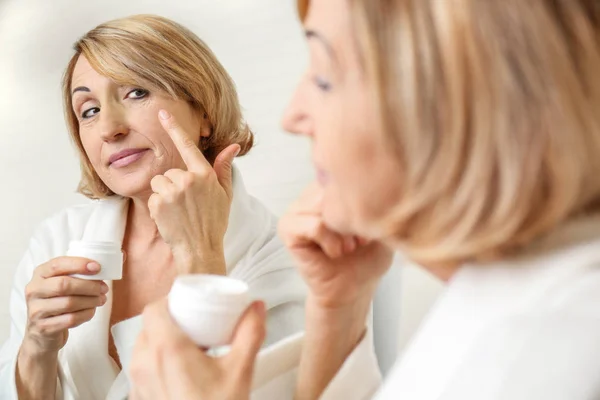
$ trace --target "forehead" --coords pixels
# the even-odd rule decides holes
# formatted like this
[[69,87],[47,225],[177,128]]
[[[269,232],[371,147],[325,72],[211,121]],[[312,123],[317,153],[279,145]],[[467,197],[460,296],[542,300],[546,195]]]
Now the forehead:
[[74,68],[72,76],[71,85],[73,87],[77,86],[84,85],[84,83],[100,79],[108,79],[101,75],[93,68],[89,62],[84,56],[80,56],[77,61]]
[[[312,0],[310,6],[308,14],[305,20],[305,28],[309,31],[314,31],[330,45],[340,62],[344,64],[351,63],[356,56],[355,47],[353,44],[353,33],[351,28],[350,7],[347,0]],[[323,46],[316,43],[310,46]],[[308,42],[316,42],[319,40],[311,40]]]

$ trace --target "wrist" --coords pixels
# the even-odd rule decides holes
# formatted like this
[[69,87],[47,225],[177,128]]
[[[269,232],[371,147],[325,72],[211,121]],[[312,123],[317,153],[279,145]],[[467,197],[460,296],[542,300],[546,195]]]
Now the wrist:
[[177,265],[178,269],[181,274],[197,274],[202,273],[209,274],[226,275],[226,265],[223,248],[201,248],[192,250],[175,248],[173,251],[173,255]]
[[26,335],[20,347],[19,354],[19,359],[25,362],[35,364],[50,362],[57,358],[59,350],[53,349],[46,349],[38,344],[36,340],[29,338]]
[[352,346],[358,343],[362,338],[366,329],[367,319],[371,308],[372,296],[366,296],[351,303],[334,307],[325,307],[313,296],[309,295],[306,302],[306,317],[307,329],[312,330],[315,335],[326,337],[337,337],[336,341],[342,339],[345,342],[339,344],[344,347]]
[[48,397],[48,393],[54,393],[56,389],[56,380],[58,372],[58,351],[53,351],[40,350],[36,345],[32,345],[24,342],[19,350],[16,366],[15,382],[19,399],[29,400],[44,399]]

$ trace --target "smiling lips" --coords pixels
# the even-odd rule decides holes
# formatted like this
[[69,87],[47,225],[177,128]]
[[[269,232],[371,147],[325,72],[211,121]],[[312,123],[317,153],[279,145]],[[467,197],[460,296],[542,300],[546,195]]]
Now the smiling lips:
[[109,159],[109,166],[116,168],[122,168],[127,166],[137,161],[142,158],[148,149],[126,149],[119,152],[112,154]]

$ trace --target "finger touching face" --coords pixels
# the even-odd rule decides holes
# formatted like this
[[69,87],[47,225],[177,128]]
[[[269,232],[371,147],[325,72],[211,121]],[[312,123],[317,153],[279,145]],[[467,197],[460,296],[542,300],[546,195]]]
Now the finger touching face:
[[199,171],[212,168],[204,156],[198,146],[198,139],[195,134],[188,132],[184,126],[168,110],[159,110],[159,116],[160,122],[170,138],[181,159],[186,166],[187,170]]

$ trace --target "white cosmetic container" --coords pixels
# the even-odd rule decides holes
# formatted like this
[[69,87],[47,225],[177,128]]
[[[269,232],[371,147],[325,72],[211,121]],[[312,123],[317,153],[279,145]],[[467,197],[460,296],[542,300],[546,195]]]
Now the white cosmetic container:
[[208,348],[230,344],[238,321],[251,302],[248,285],[244,282],[239,280],[222,276],[202,274],[180,276],[176,279],[168,296],[168,307],[173,318],[198,346]]
[[74,277],[89,280],[118,280],[122,279],[123,261],[123,255],[120,243],[100,241],[71,241],[67,252],[67,256],[78,257],[83,257],[98,262],[102,268],[97,274],[91,275],[77,274],[71,275]]

